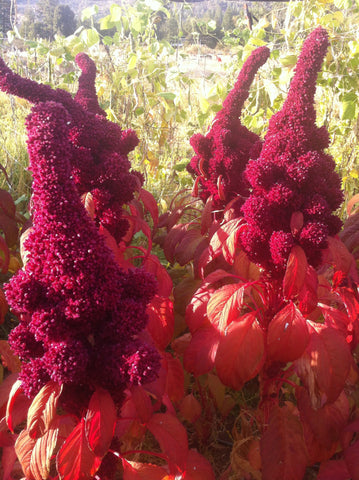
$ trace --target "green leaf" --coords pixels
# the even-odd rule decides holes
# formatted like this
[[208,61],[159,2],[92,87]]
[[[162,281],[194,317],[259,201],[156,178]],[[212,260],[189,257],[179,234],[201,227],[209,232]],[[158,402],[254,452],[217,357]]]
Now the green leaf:
[[80,36],[81,40],[85,43],[87,47],[90,47],[94,45],[99,42],[99,36],[98,32],[94,29],[86,29],[82,31]]
[[158,95],[167,100],[173,101],[174,99],[175,101],[176,95],[177,94],[170,92],[162,92],[158,94]]
[[113,4],[110,8],[110,17],[112,22],[116,22],[121,21],[122,15],[123,17],[123,12],[121,7],[119,5]]
[[297,63],[297,56],[295,55],[287,55],[287,56],[280,58],[280,63],[284,66],[286,67],[293,66]]
[[161,9],[163,6],[162,2],[158,0],[145,0],[145,5],[152,9],[153,11],[157,11]]
[[102,40],[105,45],[112,45],[114,43],[112,37],[108,36],[104,36]]
[[97,15],[98,11],[98,7],[97,5],[93,5],[93,6],[85,8],[82,12],[81,15],[81,21],[83,21],[87,20],[96,15]]
[[351,120],[355,118],[356,110],[356,102],[352,101],[344,101],[342,102],[341,103],[341,119],[344,120]]
[[101,19],[100,22],[100,30],[106,30],[110,29],[114,26],[114,22],[111,15],[107,15],[107,16]]
[[55,48],[49,51],[50,55],[57,57],[58,57],[64,54],[65,52],[65,51],[64,47],[60,47],[62,46]]
[[129,59],[128,64],[128,70],[132,70],[136,67],[137,61],[137,56],[136,54],[132,54]]

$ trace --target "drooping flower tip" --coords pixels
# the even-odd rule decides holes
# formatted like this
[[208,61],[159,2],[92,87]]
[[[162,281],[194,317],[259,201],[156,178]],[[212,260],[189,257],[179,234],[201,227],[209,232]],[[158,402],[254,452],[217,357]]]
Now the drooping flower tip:
[[96,66],[92,59],[85,53],[80,53],[76,55],[75,60],[82,72],[79,79],[79,86],[77,94],[75,96],[74,100],[88,111],[99,115],[106,116],[106,112],[99,106],[95,85],[96,73]]

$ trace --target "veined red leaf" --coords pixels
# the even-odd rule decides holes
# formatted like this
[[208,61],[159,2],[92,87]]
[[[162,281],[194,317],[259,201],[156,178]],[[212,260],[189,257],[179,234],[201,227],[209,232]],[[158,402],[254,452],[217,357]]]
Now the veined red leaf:
[[86,192],[88,193],[84,193],[81,197],[82,204],[84,205],[85,209],[92,220],[94,220],[95,214],[95,209],[93,197],[91,192]]
[[255,377],[259,372],[262,367],[265,360],[265,334],[256,319],[255,313],[249,313],[239,318],[229,325],[225,335],[221,336],[215,360],[215,365],[219,379],[226,385],[236,390],[241,389],[245,382]]
[[286,270],[283,280],[283,293],[285,298],[289,299],[299,294],[300,291],[304,284],[308,264],[306,255],[303,249],[299,245],[295,245],[292,249],[288,259]]
[[0,189],[0,211],[9,217],[14,218],[16,213],[16,206],[13,199],[9,192],[3,189]]
[[240,217],[229,221],[220,226],[211,238],[209,247],[210,253],[212,258],[214,258],[221,254],[223,245],[231,234],[233,232],[238,230],[238,229],[244,222],[243,218]]
[[173,463],[182,470],[184,470],[186,464],[188,453],[188,443],[186,430],[180,422],[175,416],[168,413],[156,413],[151,418],[147,425],[147,427],[157,440],[162,450],[168,457],[171,463]]
[[240,317],[244,296],[244,288],[242,284],[235,283],[237,284],[228,284],[215,291],[212,295],[207,305],[207,316],[211,323],[222,333],[236,318]]
[[147,329],[156,345],[159,349],[165,349],[173,337],[174,329],[174,320],[173,303],[170,299],[156,295],[148,306],[147,311],[149,318]]
[[297,403],[302,423],[307,425],[313,433],[315,439],[329,451],[339,441],[341,433],[349,419],[350,411],[349,402],[345,394],[342,392],[335,402],[327,404],[320,408],[314,409],[311,403],[310,397],[307,391],[302,387],[298,387],[296,393]]
[[131,394],[130,401],[133,402],[135,412],[134,412],[133,416],[134,418],[138,417],[142,423],[147,423],[150,419],[153,413],[154,409],[149,395],[142,386],[135,386],[131,388]]
[[0,253],[0,263],[1,273],[7,273],[8,271],[10,260],[10,254],[9,247],[1,235],[0,238],[0,252],[2,252],[2,256]]
[[5,316],[8,311],[9,307],[4,293],[2,289],[0,289],[0,324],[4,323],[5,319]]
[[185,480],[215,480],[214,472],[208,460],[197,452],[195,449],[191,449],[188,454],[187,462],[186,466],[185,477],[184,475]]
[[213,221],[213,212],[212,214],[213,206],[213,196],[211,195],[207,200],[204,207],[202,211],[201,220],[201,234],[204,235],[207,233]]
[[338,238],[329,236],[327,240],[328,242],[328,247],[327,251],[328,255],[328,261],[334,265],[336,270],[339,270],[347,274],[350,271],[351,267],[355,261],[353,255],[349,251],[344,243]]
[[10,372],[15,373],[16,373],[20,372],[21,368],[21,364],[20,360],[17,355],[14,354],[11,349],[7,341],[5,340],[0,340],[0,352],[1,362],[3,366],[7,368]]
[[271,412],[267,429],[264,433],[261,440],[262,476],[263,480],[271,480],[275,479],[288,480],[303,480],[307,463],[307,452],[303,437],[302,427],[299,418],[287,407],[279,407],[275,406]]
[[306,273],[305,280],[303,286],[299,292],[298,297],[299,304],[299,308],[303,315],[306,315],[310,313],[317,307],[318,301],[318,297],[317,293],[318,287],[318,276],[316,271],[312,266],[308,265]]
[[318,475],[317,480],[350,480],[351,476],[350,475],[346,464],[344,460],[339,459],[337,460],[329,460],[320,464],[319,472]]
[[15,427],[26,419],[28,409],[32,401],[26,397],[23,392],[21,386],[21,380],[16,380],[13,385],[10,392],[6,410],[6,422],[10,431],[13,432]]
[[58,452],[56,460],[58,472],[61,480],[89,480],[94,476],[100,465],[101,460],[89,447],[85,432],[85,421],[83,418],[67,438]]
[[327,402],[334,402],[338,397],[343,389],[350,371],[352,360],[351,352],[344,336],[337,330],[324,324],[318,324],[307,320],[308,329],[310,334],[310,340],[305,352],[296,362],[298,373],[303,383],[307,388],[311,398],[312,405],[316,408],[320,407]]
[[139,194],[139,200],[143,203],[145,210],[149,212],[151,216],[153,221],[153,225],[154,229],[156,229],[158,224],[159,216],[158,208],[157,203],[153,195],[145,189],[141,188]]
[[107,452],[110,446],[114,433],[117,417],[115,404],[110,394],[106,389],[98,388],[93,394],[90,400],[85,420],[85,431],[89,446],[96,456],[103,457]]
[[123,480],[164,480],[168,474],[165,469],[159,466],[150,464],[135,462],[122,459],[123,469]]
[[299,233],[303,226],[304,220],[303,212],[297,211],[292,214],[290,222],[290,226],[292,235],[295,236]]
[[40,480],[47,479],[49,475],[51,466],[50,461],[57,443],[59,429],[57,424],[50,427],[42,437],[37,439],[32,451],[30,461],[30,466],[31,472],[35,480]]
[[267,350],[268,356],[272,361],[287,362],[295,360],[302,355],[309,341],[309,334],[305,319],[301,313],[291,301],[282,310],[277,313],[269,323],[267,339]]
[[62,386],[52,381],[44,385],[33,400],[29,408],[27,418],[27,429],[31,438],[37,438],[42,436],[48,429],[56,413],[57,403],[62,391]]
[[220,338],[219,332],[211,325],[203,327],[201,327],[193,333],[192,338],[184,354],[184,367],[187,371],[192,373],[196,376],[208,373],[214,366],[215,359]]
[[348,202],[347,207],[347,214],[349,217],[352,213],[353,206],[359,201],[359,194],[355,194]]
[[193,395],[194,394],[190,393],[183,398],[180,404],[180,411],[182,416],[189,422],[193,423],[200,417],[202,410],[201,404],[199,402]]
[[178,224],[173,226],[167,235],[164,242],[163,249],[165,256],[168,261],[173,264],[175,261],[175,251],[177,244],[181,241],[185,234],[188,228],[188,224]]
[[166,268],[162,265],[159,260],[156,256],[151,254],[145,257],[142,266],[144,270],[153,274],[156,278],[158,282],[158,295],[164,297],[169,297],[172,291],[173,283],[171,278],[167,272]]
[[32,451],[36,442],[36,440],[30,437],[27,430],[22,430],[19,435],[16,441],[15,446],[15,451],[27,480],[36,480],[31,471],[30,463]]
[[237,229],[232,231],[228,237],[224,242],[222,248],[222,252],[224,257],[227,262],[231,265],[234,263],[238,246],[238,241],[240,230],[240,228]]
[[182,237],[180,242],[175,247],[174,257],[179,264],[179,265],[183,266],[188,263],[194,258],[194,254],[198,246],[202,242],[203,238],[201,231],[195,228],[190,228],[192,229],[188,229]]
[[186,310],[185,319],[191,333],[193,333],[199,328],[203,326],[208,323],[207,311],[207,307],[208,303],[212,296],[215,291],[215,288],[202,288],[197,290],[190,302],[187,306]]
[[165,365],[167,370],[166,381],[166,392],[171,400],[172,402],[176,403],[181,401],[184,395],[184,373],[182,365],[179,359],[175,358],[169,353],[165,351],[164,355]]
[[344,457],[346,465],[350,474],[350,476],[351,480],[359,480],[359,442],[357,439],[353,444],[349,445],[344,451]]

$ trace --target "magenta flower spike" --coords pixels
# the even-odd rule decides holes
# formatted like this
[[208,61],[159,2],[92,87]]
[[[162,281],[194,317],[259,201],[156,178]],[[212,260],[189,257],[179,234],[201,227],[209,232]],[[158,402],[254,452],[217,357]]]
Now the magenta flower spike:
[[138,143],[137,134],[132,130],[123,131],[120,126],[106,119],[105,113],[99,106],[95,88],[96,65],[85,53],[81,53],[76,56],[76,61],[82,71],[79,81],[78,91],[74,99],[69,93],[61,89],[54,90],[50,86],[39,84],[29,79],[25,79],[11,71],[0,57],[0,90],[24,98],[34,104],[49,101],[53,101],[62,104],[66,109],[69,115],[69,127],[68,131],[69,139],[74,147],[71,158],[72,174],[78,190],[79,195],[91,192],[94,200],[95,221],[104,227],[119,241],[124,235],[128,229],[128,222],[122,216],[122,206],[133,199],[135,191],[139,190],[143,182],[143,178],[140,173],[131,171],[131,166],[127,157],[129,152],[135,148]]
[[328,132],[324,126],[319,128],[315,125],[316,117],[314,103],[317,76],[328,48],[328,36],[325,30],[319,26],[305,41],[299,57],[288,95],[281,110],[271,118],[268,130],[259,158],[248,163],[245,173],[252,190],[251,194],[242,207],[242,212],[247,223],[247,229],[241,235],[241,243],[251,260],[262,266],[270,272],[283,271],[293,245],[300,245],[304,250],[311,265],[317,267],[321,261],[321,251],[327,247],[327,238],[338,233],[341,225],[339,218],[331,213],[338,208],[343,199],[340,177],[335,171],[335,163],[330,155],[323,152],[329,143]]
[[260,137],[241,124],[240,116],[245,101],[248,97],[250,86],[258,69],[265,63],[271,53],[267,47],[260,47],[253,51],[244,64],[238,76],[237,81],[225,100],[222,108],[217,114],[208,133],[204,137],[201,133],[193,135],[190,142],[196,154],[192,159],[187,167],[188,171],[195,177],[199,177],[200,189],[199,197],[204,201],[213,194],[213,209],[222,209],[233,198],[238,197],[240,206],[243,202],[242,197],[249,196],[248,183],[244,177],[243,172],[249,159],[258,156],[260,149]]
[[156,291],[156,283],[152,275],[138,269],[124,271],[117,263],[111,250],[105,245],[105,241],[83,206],[72,178],[69,159],[73,158],[76,147],[69,139],[72,118],[61,103],[47,102],[34,106],[27,120],[28,148],[33,179],[33,226],[25,242],[28,260],[24,268],[15,274],[5,288],[8,302],[21,321],[11,332],[9,338],[10,346],[22,361],[21,379],[24,392],[31,398],[50,380],[64,385],[64,397],[71,398],[76,388],[82,395],[78,399],[79,407],[98,386],[107,389],[118,403],[122,401],[125,387],[142,384],[156,379],[160,362],[159,355],[153,347],[138,338],[147,321],[146,307]]

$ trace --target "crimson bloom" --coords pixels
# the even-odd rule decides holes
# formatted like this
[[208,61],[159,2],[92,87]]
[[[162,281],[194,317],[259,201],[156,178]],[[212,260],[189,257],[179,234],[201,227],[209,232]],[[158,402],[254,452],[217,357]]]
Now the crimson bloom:
[[61,103],[49,101],[34,106],[27,120],[28,140],[28,149],[33,177],[33,226],[25,242],[28,260],[24,268],[12,277],[6,288],[8,302],[20,319],[19,325],[10,332],[9,342],[13,350],[22,359],[21,381],[26,396],[33,397],[49,379],[64,385],[64,394],[79,387],[89,394],[99,386],[107,389],[118,403],[122,401],[125,387],[131,384],[138,385],[155,379],[158,371],[160,362],[159,355],[153,347],[143,342],[139,336],[147,321],[146,306],[156,292],[156,282],[151,275],[139,269],[125,271],[117,264],[112,252],[106,245],[103,237],[83,206],[73,179],[70,159],[74,158],[77,148],[70,140],[72,117]]
[[244,103],[248,96],[250,86],[259,67],[263,65],[268,58],[270,53],[268,47],[260,47],[253,51],[244,64],[239,74],[237,81],[225,100],[222,108],[217,114],[208,133],[204,137],[201,133],[193,135],[190,142],[196,154],[187,167],[188,171],[194,176],[199,177],[200,189],[200,197],[204,202],[213,194],[213,208],[222,209],[233,198],[238,197],[241,204],[241,198],[249,194],[247,182],[243,174],[246,165],[249,159],[258,156],[261,144],[259,136],[249,130],[241,124],[240,116]]
[[67,111],[69,124],[68,133],[68,138],[73,147],[70,159],[73,177],[80,195],[91,191],[93,197],[95,221],[104,227],[119,241],[128,230],[128,222],[122,216],[122,206],[133,199],[134,192],[140,188],[143,182],[142,176],[137,172],[132,171],[128,158],[128,153],[136,147],[138,140],[136,133],[132,130],[122,130],[120,126],[106,119],[106,114],[99,106],[95,88],[96,67],[93,61],[84,53],[79,53],[76,57],[76,61],[82,72],[79,79],[79,87],[74,99],[69,93],[61,89],[54,90],[50,86],[37,83],[28,79],[23,78],[10,70],[0,57],[0,90],[24,98],[34,104],[42,102],[51,101],[62,104]]
[[250,160],[245,171],[245,175],[251,187],[251,194],[242,207],[242,212],[247,224],[246,230],[241,232],[241,242],[250,259],[262,266],[269,272],[281,271],[285,268],[290,251],[294,245],[300,245],[305,252],[310,264],[315,267],[321,263],[321,251],[327,247],[327,238],[338,233],[341,226],[340,219],[332,213],[341,205],[343,197],[340,178],[335,171],[335,163],[331,156],[322,151],[329,145],[328,132],[324,126],[319,128],[315,125],[316,118],[314,103],[317,76],[328,48],[328,36],[325,30],[319,26],[304,42],[287,98],[281,110],[271,118],[267,134],[259,158]]

